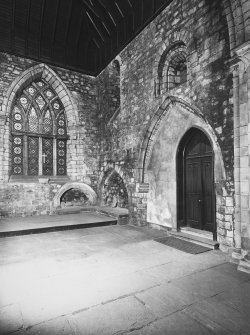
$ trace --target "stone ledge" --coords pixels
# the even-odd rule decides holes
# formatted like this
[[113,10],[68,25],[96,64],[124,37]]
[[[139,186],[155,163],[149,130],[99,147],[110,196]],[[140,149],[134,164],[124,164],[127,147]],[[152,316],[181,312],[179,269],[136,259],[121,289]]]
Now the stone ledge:
[[107,215],[108,216],[117,219],[117,224],[120,225],[128,224],[129,222],[129,213],[128,209],[124,208],[119,208],[96,206],[85,206],[87,207],[81,206],[73,206],[71,207],[61,208],[57,208],[56,213],[57,214],[70,214],[84,212],[93,212]]

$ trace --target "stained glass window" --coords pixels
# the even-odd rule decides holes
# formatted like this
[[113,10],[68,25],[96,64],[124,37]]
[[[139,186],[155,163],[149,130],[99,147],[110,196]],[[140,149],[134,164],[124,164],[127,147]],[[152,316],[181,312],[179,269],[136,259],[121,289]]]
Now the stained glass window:
[[53,125],[51,115],[49,110],[47,110],[43,118],[43,132],[46,134],[51,134],[53,129],[52,130]]
[[20,91],[15,101],[12,113],[12,175],[28,175],[33,176],[44,175],[48,176],[57,175],[66,175],[67,171],[66,166],[67,154],[67,123],[63,106],[55,91],[43,80],[43,79],[33,82]]
[[32,107],[30,112],[28,116],[28,130],[33,133],[37,133],[39,129],[39,124],[38,117],[37,113],[33,107]]

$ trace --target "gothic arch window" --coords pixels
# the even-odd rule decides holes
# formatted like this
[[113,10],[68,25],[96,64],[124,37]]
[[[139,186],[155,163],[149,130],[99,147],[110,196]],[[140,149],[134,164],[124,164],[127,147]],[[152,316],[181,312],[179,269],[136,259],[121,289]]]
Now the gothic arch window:
[[60,100],[55,92],[44,80],[40,79],[31,83],[27,86],[17,95],[13,105],[11,117],[12,161],[12,175],[19,176],[53,176],[57,175],[62,176],[67,174],[66,170],[67,126],[64,108]]

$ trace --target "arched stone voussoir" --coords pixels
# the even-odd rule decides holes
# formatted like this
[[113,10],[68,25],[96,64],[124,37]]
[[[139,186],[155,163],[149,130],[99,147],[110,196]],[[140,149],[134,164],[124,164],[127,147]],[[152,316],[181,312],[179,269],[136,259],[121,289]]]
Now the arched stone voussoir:
[[54,196],[53,203],[54,207],[59,207],[60,205],[60,200],[64,193],[65,193],[71,189],[77,189],[83,192],[88,198],[91,202],[92,206],[96,204],[97,196],[94,190],[88,185],[84,183],[78,182],[70,182],[65,184],[58,190],[58,191],[56,195]]

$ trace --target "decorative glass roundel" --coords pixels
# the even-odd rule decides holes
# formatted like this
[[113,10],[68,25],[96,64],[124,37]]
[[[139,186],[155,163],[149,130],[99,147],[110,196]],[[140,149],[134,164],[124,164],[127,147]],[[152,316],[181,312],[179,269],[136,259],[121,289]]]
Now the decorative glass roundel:
[[17,130],[21,130],[22,129],[22,125],[19,123],[15,123],[14,125],[14,129]]
[[43,82],[40,81],[37,83],[39,87],[43,87],[44,86]]
[[17,113],[14,115],[15,120],[20,121],[22,117],[21,118],[21,114]]
[[59,163],[60,165],[64,165],[64,159],[59,159]]
[[60,106],[59,103],[55,102],[53,105],[54,109],[58,110]]
[[63,120],[59,120],[58,125],[59,123],[59,126],[63,127],[65,124]]
[[21,138],[17,137],[15,139],[14,137],[14,142],[16,145],[20,145],[21,143]]
[[58,134],[60,135],[64,135],[65,132],[64,129],[60,128],[58,130]]
[[21,172],[21,168],[19,167],[15,167],[14,170],[15,175],[16,174],[20,174]]
[[46,95],[48,98],[52,98],[53,97],[53,93],[49,90],[46,91]]
[[28,101],[26,97],[24,97],[24,96],[20,98],[20,101],[22,105],[28,104],[27,103]]
[[28,90],[28,91],[30,95],[34,95],[35,93],[35,89],[33,87],[29,87]]
[[62,168],[59,168],[58,172],[59,170],[59,174],[64,174],[65,171],[64,168],[60,167]]
[[15,157],[14,160],[15,165],[16,164],[20,164],[21,162],[21,157]]
[[64,150],[59,150],[58,154],[60,155],[58,156],[64,156]]
[[59,144],[58,144],[60,148],[64,148],[65,144],[64,141],[59,141]]
[[14,150],[15,155],[16,154],[20,154],[21,152],[21,148],[19,147],[15,147]]

